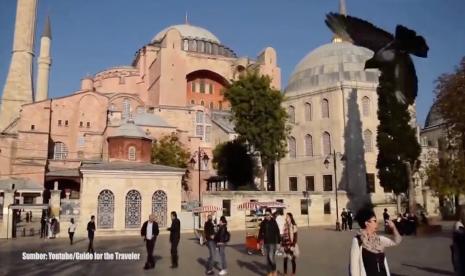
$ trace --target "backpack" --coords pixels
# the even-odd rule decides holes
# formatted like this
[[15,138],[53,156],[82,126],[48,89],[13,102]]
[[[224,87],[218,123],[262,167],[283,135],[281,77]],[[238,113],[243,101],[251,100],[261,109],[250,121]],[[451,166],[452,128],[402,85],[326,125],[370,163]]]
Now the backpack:
[[224,242],[226,243],[230,241],[230,236],[231,236],[229,231],[227,229],[225,232]]

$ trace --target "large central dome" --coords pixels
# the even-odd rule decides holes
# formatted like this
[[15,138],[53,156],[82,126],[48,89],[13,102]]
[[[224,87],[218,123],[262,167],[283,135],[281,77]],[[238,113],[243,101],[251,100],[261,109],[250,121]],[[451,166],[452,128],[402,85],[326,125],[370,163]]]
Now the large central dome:
[[299,62],[291,76],[285,92],[306,92],[310,90],[314,90],[319,87],[325,87],[334,85],[341,81],[357,81],[375,83],[378,81],[378,70],[364,70],[365,61],[373,56],[373,52],[365,48],[359,47],[347,42],[325,44],[314,50],[308,54]]
[[202,40],[209,41],[215,43],[220,44],[220,40],[213,34],[209,31],[205,29],[200,27],[187,24],[179,24],[181,25],[176,25],[170,26],[164,29],[157,34],[152,40],[152,42],[159,41],[161,41],[169,29],[174,29],[178,30],[183,38],[197,39]]

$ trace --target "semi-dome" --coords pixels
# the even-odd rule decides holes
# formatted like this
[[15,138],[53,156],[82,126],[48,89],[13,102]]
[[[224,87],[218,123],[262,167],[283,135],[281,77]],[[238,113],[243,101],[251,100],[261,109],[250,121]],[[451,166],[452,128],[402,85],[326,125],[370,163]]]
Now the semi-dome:
[[425,121],[425,123],[424,127],[427,128],[428,128],[440,125],[444,123],[446,123],[445,122],[440,113],[437,104],[433,104],[429,111]]
[[285,92],[293,92],[315,90],[316,87],[320,87],[331,86],[341,81],[357,81],[374,83],[378,83],[378,71],[373,69],[364,70],[365,61],[373,56],[373,52],[365,48],[359,47],[347,42],[342,42],[338,43],[331,43],[323,45],[312,51],[301,60],[295,68],[291,76]]
[[187,38],[203,40],[208,41],[215,43],[220,44],[220,40],[213,34],[209,31],[201,27],[191,25],[187,24],[179,24],[181,25],[176,25],[170,26],[164,29],[157,34],[152,40],[152,42],[161,41],[165,35],[167,31],[171,29],[175,29],[178,30],[183,38]]

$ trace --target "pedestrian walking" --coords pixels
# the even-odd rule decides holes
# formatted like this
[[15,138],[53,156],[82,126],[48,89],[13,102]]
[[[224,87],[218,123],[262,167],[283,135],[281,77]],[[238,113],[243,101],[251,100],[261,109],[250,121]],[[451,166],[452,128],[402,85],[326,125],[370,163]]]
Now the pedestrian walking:
[[300,253],[299,248],[297,242],[297,226],[293,217],[292,213],[286,213],[286,222],[282,242],[282,246],[284,250],[284,257],[283,266],[284,274],[288,275],[287,274],[288,269],[288,260],[291,259],[292,271],[291,275],[295,275],[296,271],[296,259]]
[[[275,219],[278,226],[281,238],[282,239],[284,232],[285,222],[286,224],[285,219],[283,213],[283,208],[282,210],[281,208],[276,211],[276,215]],[[279,247],[280,247],[280,244],[278,244],[278,249],[277,247],[276,255],[281,256],[282,254],[282,253]]]
[[271,209],[267,208],[265,212],[265,219],[261,222],[259,232],[258,239],[263,246],[267,262],[268,276],[277,276],[276,266],[275,253],[277,246],[281,241],[281,237],[279,232],[279,228],[276,222],[272,217]]
[[348,222],[347,213],[344,207],[342,212],[341,212],[342,228],[343,231],[347,231],[347,225],[348,227],[347,222]]
[[349,229],[349,231],[352,231],[353,225],[353,214],[351,210],[349,208],[347,211],[347,221]]
[[70,241],[70,245],[73,245],[73,240],[76,227],[74,220],[74,218],[71,218],[70,221],[70,225],[68,229],[68,232]]
[[40,229],[41,236],[39,237],[43,238],[46,238],[47,236],[47,218],[44,216],[42,216],[41,219],[40,224],[41,222],[41,231]]
[[230,234],[227,229],[227,221],[225,217],[226,216],[221,216],[220,218],[218,230],[214,238],[216,244],[218,248],[221,261],[221,270],[218,275],[226,275],[227,273],[227,267],[225,251],[226,244],[229,242],[230,238]]
[[383,213],[384,227],[385,233],[388,233],[389,229],[388,222],[390,220],[390,216],[388,212],[387,208],[385,208]]
[[387,260],[384,251],[386,247],[398,245],[401,241],[401,237],[394,224],[392,221],[388,220],[388,224],[394,235],[394,241],[386,237],[377,235],[376,231],[378,226],[377,220],[374,211],[370,208],[360,210],[357,214],[356,219],[361,228],[360,232],[353,238],[350,256],[350,276],[390,276],[390,273]]
[[454,226],[453,237],[453,242],[451,246],[451,252],[452,256],[451,257],[454,270],[456,276],[465,276],[465,226],[464,228],[465,222],[465,209],[463,205],[462,208],[461,213],[459,221],[456,222]]
[[89,243],[87,252],[94,253],[93,243],[96,229],[95,222],[95,217],[96,216],[92,215],[90,220],[87,225],[87,228]]
[[144,270],[153,269],[155,266],[155,262],[153,254],[153,252],[158,234],[159,234],[159,228],[157,222],[155,221],[155,217],[152,213],[149,217],[148,221],[145,221],[141,229],[141,235],[143,238],[146,244],[147,256],[147,260],[144,267],[143,266]]
[[205,238],[209,253],[209,257],[207,261],[207,265],[206,272],[207,275],[211,275],[214,273],[213,270],[213,264],[215,252],[216,245],[214,240],[215,232],[211,214],[207,215],[207,220],[204,225],[204,232]]
[[177,217],[177,213],[173,210],[171,213],[171,218],[172,222],[170,228],[169,226],[168,231],[170,231],[170,237],[169,237],[171,245],[171,268],[177,268],[178,266],[178,253],[177,249],[180,239],[180,221]]

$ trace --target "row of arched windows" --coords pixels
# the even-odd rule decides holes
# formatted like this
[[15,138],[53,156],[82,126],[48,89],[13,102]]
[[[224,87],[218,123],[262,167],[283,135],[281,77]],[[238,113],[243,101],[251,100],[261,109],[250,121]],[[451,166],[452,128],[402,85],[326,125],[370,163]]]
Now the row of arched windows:
[[[331,137],[328,132],[324,132],[322,135],[323,157],[328,155],[331,154],[332,150]],[[371,131],[367,129],[363,132],[363,136],[364,146],[365,152],[373,152],[373,135]],[[303,154],[306,156],[314,156],[314,152],[313,139],[312,135],[306,134],[304,138],[305,153]],[[297,157],[297,153],[296,140],[294,137],[290,136],[288,139],[288,145],[289,157],[293,159]]]
[[201,53],[231,57],[236,57],[236,55],[233,51],[226,47],[225,46],[210,42],[201,40],[194,40],[184,39],[182,49],[185,51],[197,52]]
[[[362,98],[362,113],[364,117],[372,116],[371,115],[371,102],[369,97],[366,96]],[[330,109],[329,102],[326,98],[321,101],[321,117],[324,118],[329,118],[330,116]],[[312,121],[313,112],[312,108],[312,104],[308,102],[307,101],[304,105],[304,111],[305,121]],[[296,121],[296,116],[295,107],[291,105],[288,108],[288,114],[290,123],[295,123]]]
[[[101,191],[98,197],[97,224],[97,227],[103,229],[110,229],[114,227],[115,196],[112,191],[106,189]],[[142,198],[140,192],[136,190],[131,190],[126,194],[125,201],[125,228],[139,228],[141,225],[141,208]],[[161,190],[156,190],[152,196],[152,212],[155,216],[155,220],[159,225],[161,227],[165,227],[167,222],[167,196],[165,192]]]
[[[68,157],[68,149],[66,145],[62,142],[55,142],[54,145],[53,159],[56,160],[66,160]],[[137,160],[136,159],[136,149],[133,145],[128,148],[128,160],[133,161]],[[81,140],[83,140],[83,138],[79,137],[78,141],[78,145],[81,146]]]

